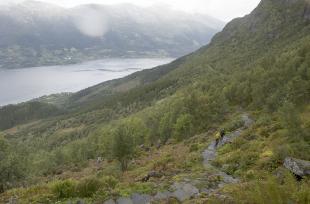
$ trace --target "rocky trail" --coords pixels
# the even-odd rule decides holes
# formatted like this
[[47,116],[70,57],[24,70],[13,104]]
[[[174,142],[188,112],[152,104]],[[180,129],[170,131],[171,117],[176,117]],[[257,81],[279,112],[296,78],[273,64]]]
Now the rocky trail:
[[185,179],[181,182],[176,182],[171,186],[169,191],[159,192],[153,196],[145,194],[134,194],[130,197],[121,197],[115,200],[109,200],[103,203],[106,204],[146,204],[166,200],[170,198],[174,198],[181,202],[194,197],[198,196],[202,193],[209,195],[214,194],[219,197],[225,199],[225,195],[216,195],[216,191],[222,187],[227,184],[236,183],[239,181],[238,179],[233,177],[218,169],[211,164],[215,159],[217,154],[217,149],[222,146],[231,142],[238,137],[247,129],[252,125],[254,121],[250,117],[249,115],[245,113],[241,116],[243,123],[242,127],[224,136],[216,147],[214,140],[202,154],[203,160],[203,164],[206,169],[212,170],[213,174],[212,177],[219,177],[220,181],[215,184],[207,188],[198,188],[199,184],[209,178],[207,174],[201,178],[191,179]]
[[[245,129],[247,129],[252,125],[254,121],[250,118],[248,114],[243,114],[242,116],[242,120],[244,124],[243,127],[240,128],[224,136],[222,140],[221,140],[216,147],[216,141],[213,141],[203,153],[203,163],[206,168],[210,168],[215,170],[217,172],[216,175],[221,177],[222,179],[220,183],[218,185],[218,189],[226,184],[235,183],[239,182],[238,181],[238,179],[233,177],[218,169],[213,166],[212,166],[211,162],[216,159],[217,149],[220,147],[233,141],[233,140],[241,135]],[[210,193],[216,190],[217,188],[213,189],[204,189],[205,192]]]

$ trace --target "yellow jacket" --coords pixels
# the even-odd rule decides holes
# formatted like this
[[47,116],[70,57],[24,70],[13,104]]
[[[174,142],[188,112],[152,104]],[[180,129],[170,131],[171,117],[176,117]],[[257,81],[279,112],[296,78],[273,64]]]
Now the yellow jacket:
[[220,139],[221,137],[220,132],[217,132],[215,136],[215,139]]

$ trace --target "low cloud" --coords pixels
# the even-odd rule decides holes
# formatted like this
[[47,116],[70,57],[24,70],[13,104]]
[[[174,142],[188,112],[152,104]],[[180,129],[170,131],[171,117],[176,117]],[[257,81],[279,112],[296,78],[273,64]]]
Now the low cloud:
[[82,34],[92,37],[103,37],[106,33],[108,30],[108,22],[106,17],[103,12],[95,8],[87,7],[80,7],[75,13],[73,16],[73,20],[75,25]]

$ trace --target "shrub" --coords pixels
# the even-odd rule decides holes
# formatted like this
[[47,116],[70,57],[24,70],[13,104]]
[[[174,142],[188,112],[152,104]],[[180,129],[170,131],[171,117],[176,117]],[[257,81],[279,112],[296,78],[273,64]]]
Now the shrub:
[[192,120],[193,122],[193,118],[191,115],[187,114],[180,115],[176,122],[174,126],[174,131],[173,133],[174,137],[177,141],[181,141],[192,136],[193,130],[193,125]]
[[122,174],[122,172],[119,164],[115,162],[108,164],[104,169],[103,169],[97,173],[97,176],[101,177],[105,175],[109,175],[114,177],[116,178],[121,176]]
[[226,132],[230,132],[235,130],[243,126],[244,125],[244,121],[240,118],[239,118],[235,120],[232,120],[224,125],[222,128],[225,129]]
[[106,190],[110,190],[115,189],[118,183],[118,180],[115,178],[111,176],[107,176],[102,179],[103,186]]
[[70,179],[62,181],[59,180],[54,182],[51,187],[53,193],[59,198],[67,198],[74,197],[75,195],[75,191],[77,184],[76,182]]
[[87,178],[79,182],[79,184],[77,186],[76,191],[79,197],[90,197],[94,194],[103,186],[103,182],[95,178]]
[[169,163],[171,163],[175,161],[176,160],[172,157],[173,156],[169,154],[164,156],[159,160],[154,161],[152,169],[157,170],[167,170],[168,168]]
[[305,180],[300,183],[295,180],[292,175],[286,175],[284,179],[280,181],[274,177],[268,177],[267,179],[261,180],[237,187],[232,193],[233,198],[236,203],[251,203],[255,204],[266,203],[276,204],[287,203],[293,203],[306,204],[310,202],[309,181]]
[[95,193],[92,196],[93,199],[96,200],[108,200],[108,199],[113,197],[117,197],[118,195],[116,187],[117,187],[118,181],[117,179],[111,176],[105,176],[107,177],[103,177],[100,181],[101,185],[101,188],[97,189]]
[[197,144],[192,144],[190,147],[190,152],[195,152],[199,150],[199,145]]
[[132,133],[130,127],[126,124],[121,124],[121,125],[117,127],[114,133],[112,149],[112,154],[116,160],[117,159],[120,162],[122,171],[126,171],[128,167],[128,164],[130,160],[133,156],[135,147],[134,146],[134,141]]

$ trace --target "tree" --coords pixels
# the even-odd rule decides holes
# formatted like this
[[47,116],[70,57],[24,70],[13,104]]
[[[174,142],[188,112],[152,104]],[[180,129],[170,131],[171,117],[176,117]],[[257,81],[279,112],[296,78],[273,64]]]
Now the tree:
[[25,174],[25,167],[24,169],[25,162],[21,156],[16,153],[16,152],[6,139],[0,134],[0,193],[4,191],[7,188],[11,186],[16,182],[24,178]]
[[280,109],[280,117],[283,127],[287,129],[290,136],[292,136],[295,138],[297,138],[303,135],[302,132],[301,123],[296,106],[293,103],[287,102],[286,101]]
[[178,117],[178,118],[175,125],[174,126],[174,137],[179,141],[183,140],[183,139],[191,137],[193,132],[193,123],[192,125],[193,118],[191,115],[187,114],[183,114]]
[[113,157],[119,161],[120,162],[122,171],[126,171],[128,167],[128,163],[132,157],[134,152],[134,143],[132,135],[130,135],[130,132],[129,127],[124,124],[120,124],[116,129],[113,136],[112,153]]

